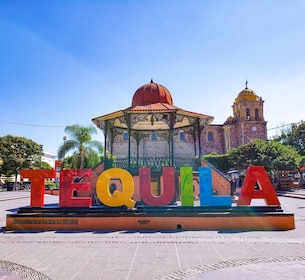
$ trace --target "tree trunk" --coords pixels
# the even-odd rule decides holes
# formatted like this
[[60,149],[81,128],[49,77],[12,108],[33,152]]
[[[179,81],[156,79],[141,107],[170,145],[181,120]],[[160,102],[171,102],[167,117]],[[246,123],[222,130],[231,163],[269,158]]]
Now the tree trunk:
[[14,188],[12,189],[16,191],[17,189],[17,180],[18,174],[15,174]]

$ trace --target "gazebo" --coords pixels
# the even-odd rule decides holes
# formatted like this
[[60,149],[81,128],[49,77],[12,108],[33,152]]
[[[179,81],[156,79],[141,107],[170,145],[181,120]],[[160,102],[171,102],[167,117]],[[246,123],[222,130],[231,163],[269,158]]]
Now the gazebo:
[[105,162],[104,168],[118,167],[128,170],[132,175],[137,175],[139,167],[151,167],[153,172],[160,172],[163,166],[174,166],[178,172],[180,166],[190,166],[196,171],[200,163],[201,153],[201,134],[204,127],[212,122],[214,117],[185,110],[178,107],[174,106],[172,96],[167,88],[151,80],[150,83],[144,85],[137,89],[133,96],[131,107],[98,117],[92,119],[93,123],[103,131],[105,144],[105,152],[104,156]]

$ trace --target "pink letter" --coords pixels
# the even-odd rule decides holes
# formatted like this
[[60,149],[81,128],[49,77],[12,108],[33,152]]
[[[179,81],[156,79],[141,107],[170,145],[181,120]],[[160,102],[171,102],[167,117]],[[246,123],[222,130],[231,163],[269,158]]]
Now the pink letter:
[[150,168],[139,168],[140,186],[140,191],[141,197],[144,203],[148,205],[155,206],[167,205],[171,203],[175,197],[175,184],[174,167],[165,167],[162,169],[163,179],[163,185],[164,183],[163,193],[159,196],[154,196],[151,192],[151,172]]
[[85,176],[90,178],[92,175],[92,169],[86,169],[82,170],[78,169],[71,170],[60,170],[60,190],[59,203],[59,207],[92,207],[92,198],[90,197],[81,198],[73,197],[73,191],[81,190],[85,190],[90,191],[90,183],[82,183],[80,182],[76,183],[74,182],[76,178],[80,178]]

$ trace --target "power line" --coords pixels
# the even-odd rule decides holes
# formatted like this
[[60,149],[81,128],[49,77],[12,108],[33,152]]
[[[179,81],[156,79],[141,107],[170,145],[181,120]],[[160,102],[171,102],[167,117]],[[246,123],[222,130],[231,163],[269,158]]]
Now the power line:
[[[53,125],[35,124],[23,123],[10,121],[4,120],[0,120],[0,122],[10,124],[24,126],[38,127],[51,128],[64,128],[69,125]],[[296,123],[285,124],[275,127],[266,129],[268,130],[266,131],[273,130],[285,127],[294,125],[298,125],[302,123],[303,122],[298,122]],[[88,124],[85,126],[90,125],[92,124]]]
[[268,130],[272,130],[281,128],[289,126],[298,125],[302,123],[302,121],[299,121],[301,122],[287,124],[283,124],[283,125],[271,128],[267,129]]
[[35,124],[22,123],[9,121],[4,120],[0,120],[0,122],[10,124],[24,126],[38,127],[51,128],[64,128],[69,125],[51,125]]

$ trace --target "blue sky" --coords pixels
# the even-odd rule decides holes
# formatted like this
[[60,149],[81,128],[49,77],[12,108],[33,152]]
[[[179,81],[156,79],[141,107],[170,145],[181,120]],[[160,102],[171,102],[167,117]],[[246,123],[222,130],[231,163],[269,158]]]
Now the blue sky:
[[[141,86],[152,79],[168,88],[172,95],[174,104],[183,109],[214,116],[213,124],[221,124],[233,113],[231,107],[238,94],[245,86],[246,78],[249,87],[264,99],[264,114],[270,136],[276,133],[275,127],[304,120],[305,66],[305,1],[301,0],[125,0],[118,1],[77,0],[1,0],[0,5],[0,136],[10,134],[29,138],[44,146],[45,151],[56,154],[59,146],[63,143],[64,127],[75,123],[83,125],[92,124],[91,119],[130,106],[133,94]],[[103,141],[102,132],[93,138]]]

